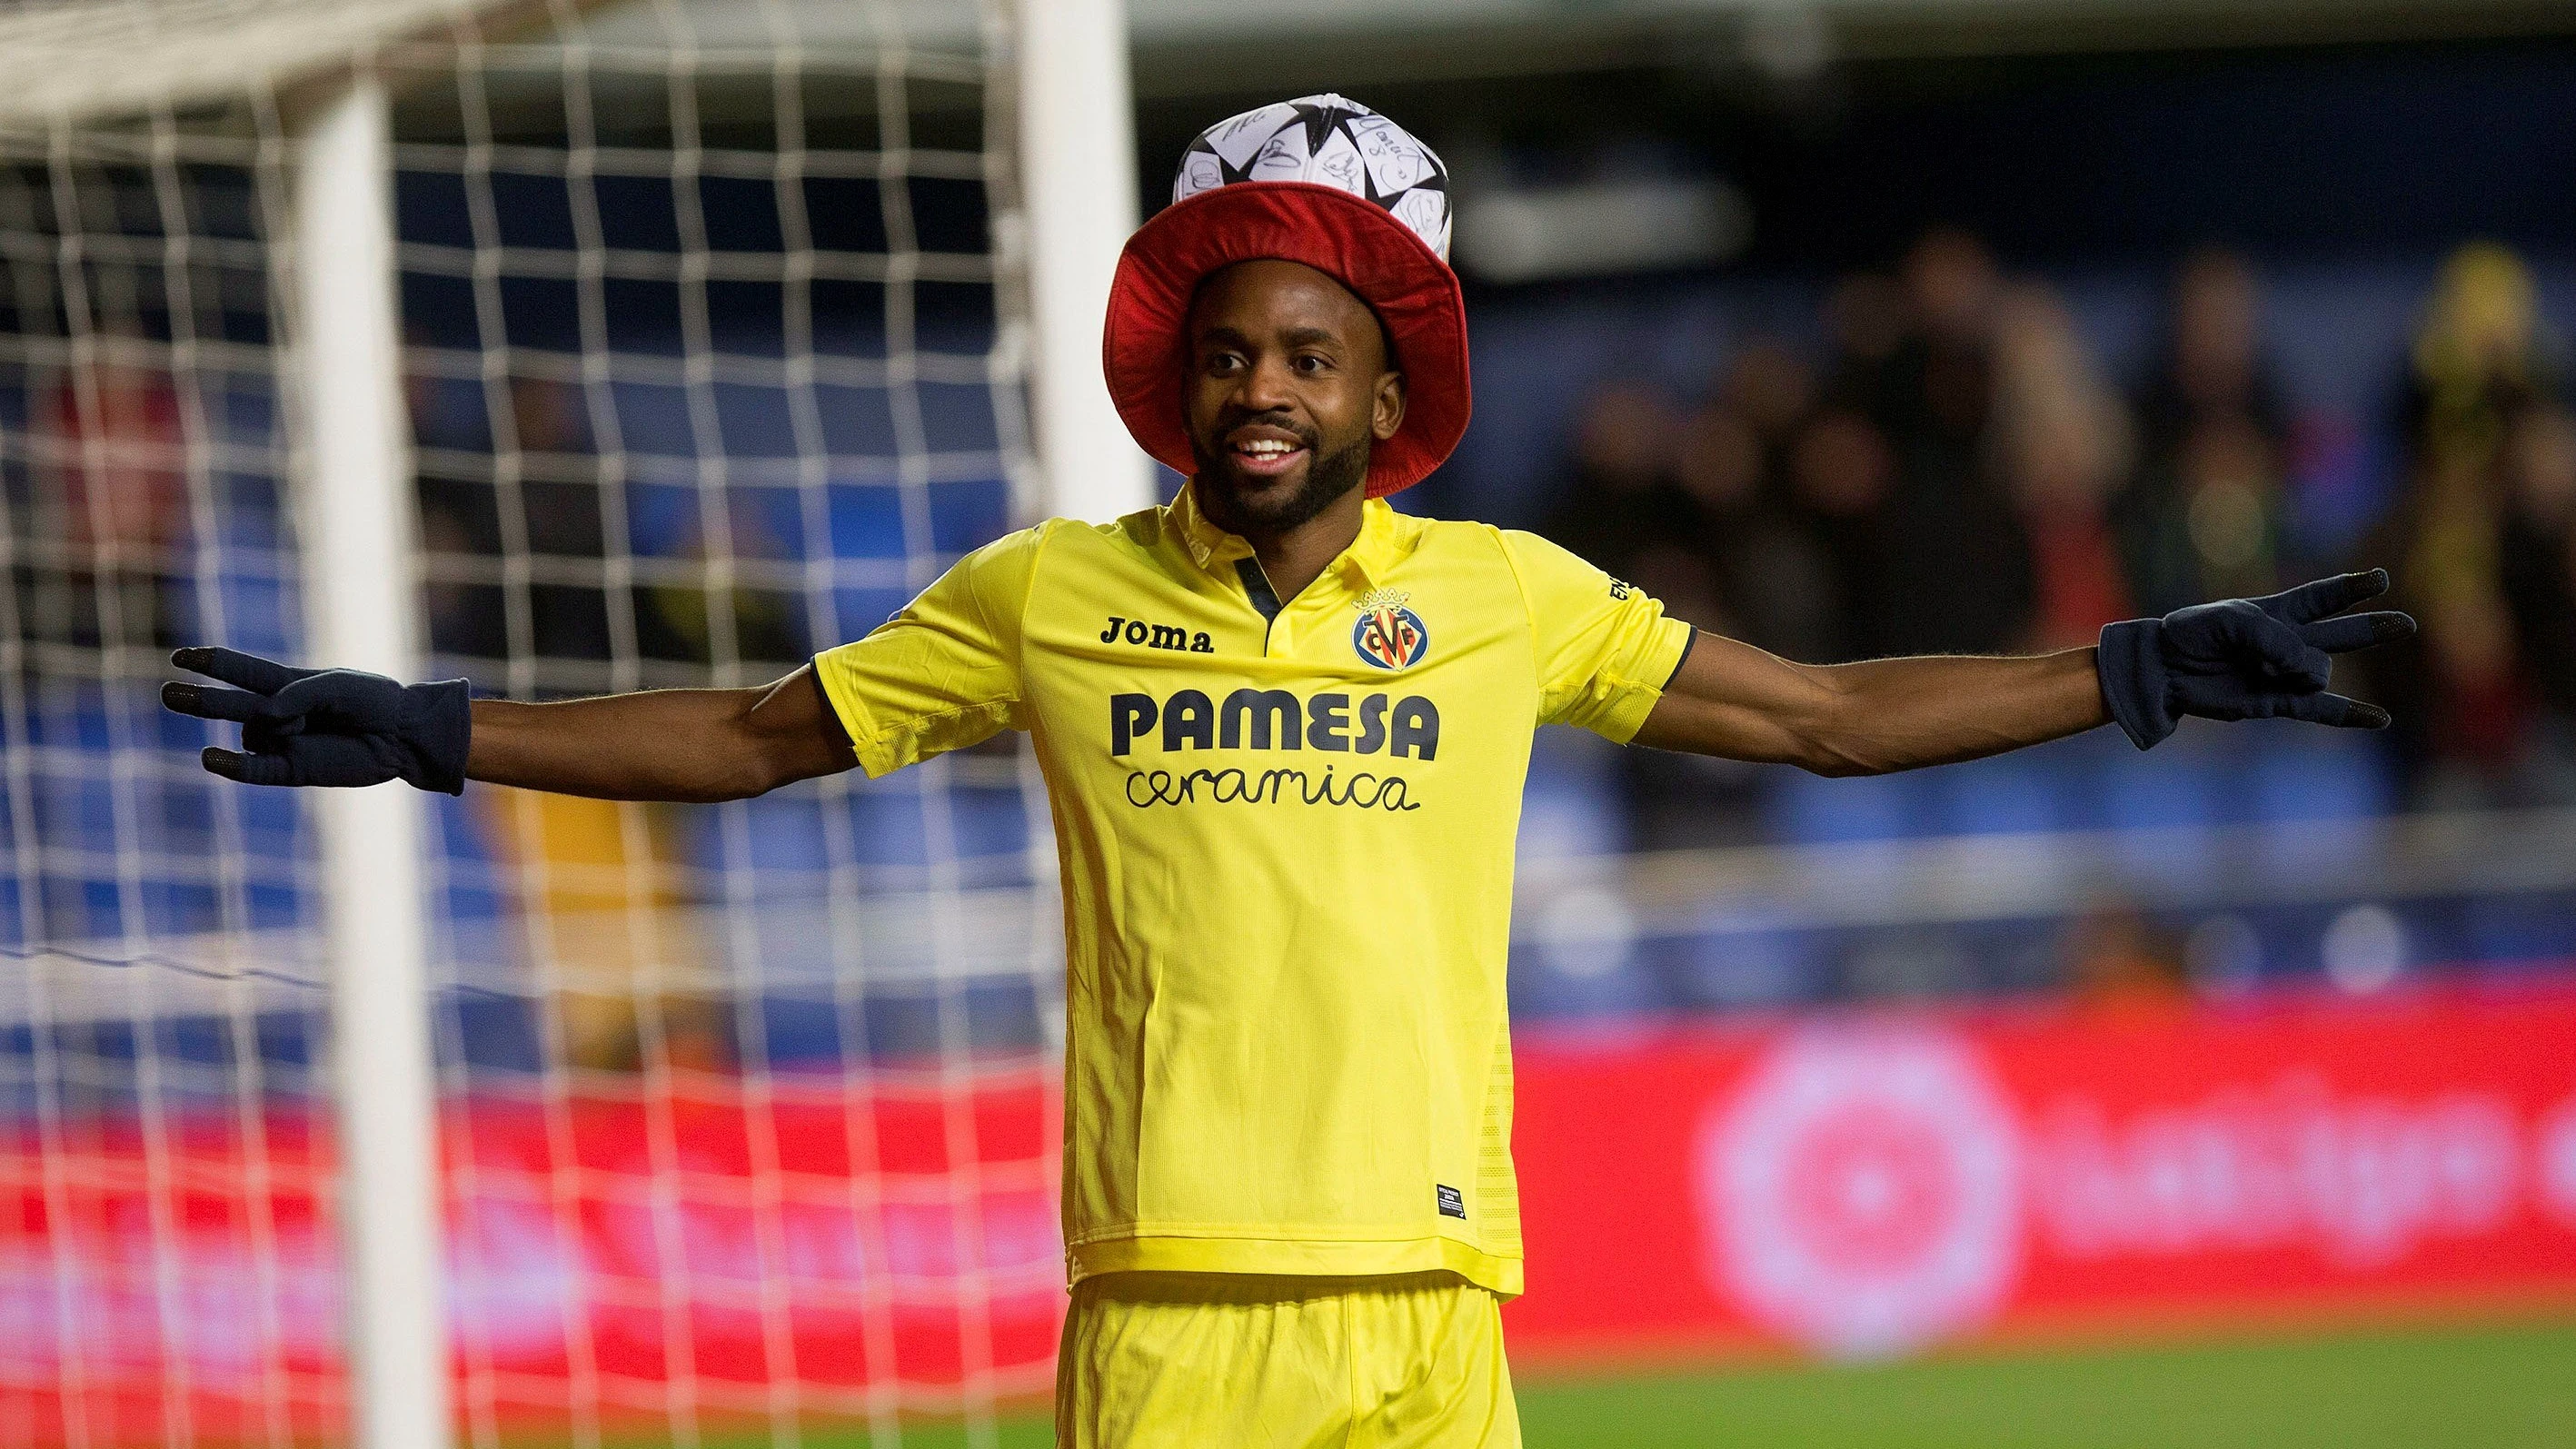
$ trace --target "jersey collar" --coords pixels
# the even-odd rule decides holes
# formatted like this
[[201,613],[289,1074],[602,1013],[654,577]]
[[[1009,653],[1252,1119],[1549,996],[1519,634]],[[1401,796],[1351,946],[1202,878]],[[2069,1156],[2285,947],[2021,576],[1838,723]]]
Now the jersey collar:
[[[1373,587],[1384,581],[1396,563],[1409,551],[1410,538],[1401,516],[1381,498],[1364,501],[1359,535],[1333,565],[1359,588]],[[1248,542],[1212,523],[1198,506],[1194,481],[1181,489],[1166,510],[1194,564],[1205,570],[1231,572],[1234,561],[1254,553]]]

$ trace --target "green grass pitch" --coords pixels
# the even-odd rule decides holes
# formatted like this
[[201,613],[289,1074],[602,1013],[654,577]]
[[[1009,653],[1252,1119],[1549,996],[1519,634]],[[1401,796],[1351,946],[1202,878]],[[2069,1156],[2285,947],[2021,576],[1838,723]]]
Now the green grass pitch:
[[[2200,1341],[2149,1348],[1982,1352],[1885,1365],[1815,1368],[1770,1367],[1581,1380],[1538,1377],[1519,1386],[1525,1438],[1531,1449],[1702,1449],[2410,1449],[2576,1449],[2576,1321]],[[906,1426],[901,1442],[912,1449],[957,1449],[968,1441],[953,1425]],[[1037,1449],[1052,1442],[1044,1422],[1011,1419],[1001,1427],[1002,1449]],[[874,1449],[863,1432],[846,1438],[808,1435],[806,1449]]]

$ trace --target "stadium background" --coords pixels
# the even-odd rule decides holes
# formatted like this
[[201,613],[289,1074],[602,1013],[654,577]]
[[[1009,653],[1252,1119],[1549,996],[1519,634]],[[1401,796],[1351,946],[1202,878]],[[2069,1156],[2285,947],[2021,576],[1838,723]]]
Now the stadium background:
[[[2562,346],[2576,324],[2576,53],[2553,10],[2499,6],[1278,4],[1130,0],[1137,178],[1150,212],[1184,141],[1212,119],[1293,93],[1334,88],[1402,119],[1452,163],[1479,394],[1467,445],[1404,506],[1552,532],[1706,624],[1808,657],[2077,643],[2106,620],[2351,566],[2388,565],[2427,636],[2363,682],[2403,717],[2386,738],[2267,725],[2190,728],[2149,756],[2109,733],[1927,775],[1841,782],[1625,753],[1545,731],[1530,779],[1512,972],[1533,1267],[1512,1325],[1534,1443],[2556,1444],[2576,1426],[2576,450]],[[1027,772],[1005,749],[897,777],[710,810],[600,809],[485,793],[431,804],[436,1024],[462,1437],[497,1442],[1021,1442],[1060,1311],[1051,1191],[1054,918]],[[945,60],[972,24],[919,37],[920,55],[801,72],[796,141],[800,170],[796,218],[766,171],[788,133],[771,79],[710,89],[685,124],[656,78],[598,87],[581,137],[545,86],[411,84],[395,106],[401,315],[431,668],[524,696],[768,677],[870,621],[1027,506],[1010,299],[987,271],[870,272],[694,274],[692,258],[978,256],[994,247],[984,91]],[[256,382],[198,391],[164,281],[119,301],[100,271],[88,334],[134,341],[125,369],[14,346],[0,393],[12,555],[9,945],[12,1241],[0,1247],[0,1444],[332,1439],[340,1381],[308,824],[292,801],[218,798],[187,777],[198,736],[131,686],[182,638],[296,652],[300,638],[273,397]],[[66,233],[167,234],[169,201],[209,238],[258,235],[254,183],[96,171],[109,219],[66,226],[53,177],[25,161],[6,178],[15,339],[58,328]],[[566,160],[686,145],[718,156],[679,184]],[[220,400],[216,465],[181,400]],[[173,862],[196,851],[245,863],[210,881]],[[622,252],[595,304],[578,261]]]

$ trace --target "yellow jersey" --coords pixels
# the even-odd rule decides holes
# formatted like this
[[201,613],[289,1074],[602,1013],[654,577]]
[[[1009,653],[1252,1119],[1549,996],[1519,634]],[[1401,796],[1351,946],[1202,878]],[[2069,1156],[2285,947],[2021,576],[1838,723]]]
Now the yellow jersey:
[[1185,487],[1173,503],[1100,526],[1060,520],[1006,536],[967,556],[882,628],[816,657],[818,678],[871,777],[1010,728],[1030,731],[1050,795],[1067,937],[1064,1231],[1071,1279],[1120,1270],[1355,1275],[1447,1269],[1504,1295],[1522,1287],[1505,988],[1517,819],[1535,726],[1577,724],[1624,743],[1640,727],[1693,638],[1652,599],[1543,539],[1479,524],[1418,519],[1371,500],[1354,544],[1293,600],[1274,599],[1246,542],[1210,524]]

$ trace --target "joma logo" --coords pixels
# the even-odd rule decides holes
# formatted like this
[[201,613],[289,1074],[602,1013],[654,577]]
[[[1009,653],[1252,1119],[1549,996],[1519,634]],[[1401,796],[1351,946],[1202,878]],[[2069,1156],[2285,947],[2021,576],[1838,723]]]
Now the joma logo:
[[1117,616],[1109,616],[1108,624],[1098,640],[1105,644],[1122,642],[1159,649],[1206,654],[1214,652],[1210,636],[1205,632],[1190,634],[1180,628]]

